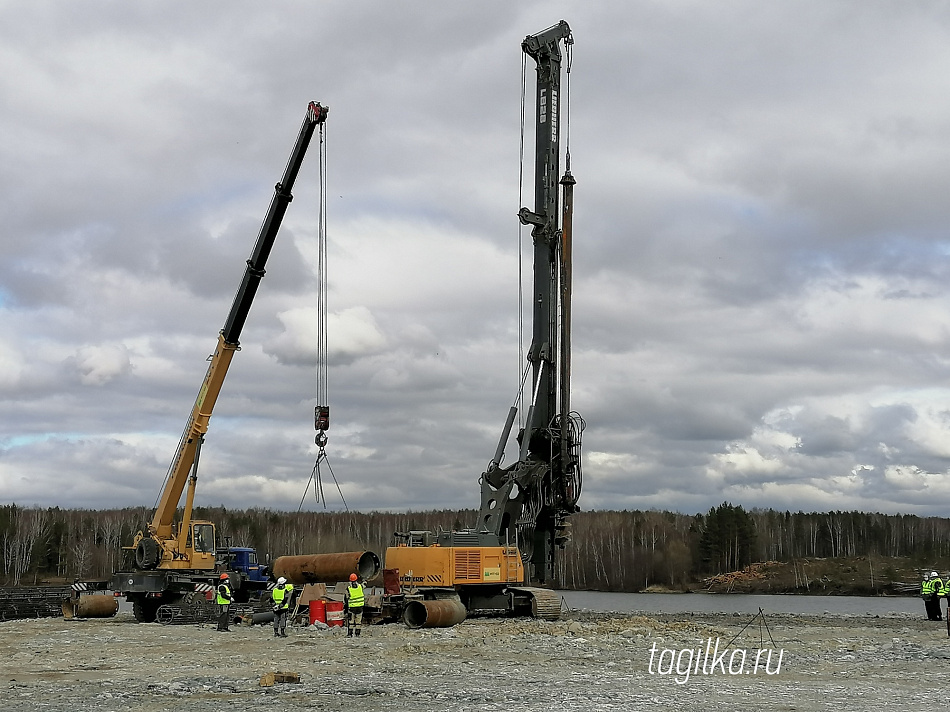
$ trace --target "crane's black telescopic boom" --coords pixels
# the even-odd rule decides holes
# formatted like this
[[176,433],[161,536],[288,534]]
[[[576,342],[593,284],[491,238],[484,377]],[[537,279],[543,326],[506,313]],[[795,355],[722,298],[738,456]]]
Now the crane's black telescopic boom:
[[207,371],[168,473],[149,531],[158,540],[165,554],[172,550],[171,540],[175,514],[189,474],[193,467],[201,439],[207,431],[210,418],[234,353],[238,350],[240,336],[258,287],[265,272],[264,267],[273,246],[288,204],[292,199],[291,191],[316,126],[323,123],[327,116],[328,108],[311,101],[281,180],[277,185],[254,248],[246,263],[247,267],[224,327],[219,334],[217,347],[210,358]]
[[247,268],[222,331],[226,343],[237,344],[259,284],[265,273],[265,266],[288,205],[293,199],[291,191],[316,126],[324,122],[328,113],[328,108],[312,101],[308,108],[308,112],[301,126],[297,140],[280,182],[276,184],[274,194],[251,256],[247,261]]

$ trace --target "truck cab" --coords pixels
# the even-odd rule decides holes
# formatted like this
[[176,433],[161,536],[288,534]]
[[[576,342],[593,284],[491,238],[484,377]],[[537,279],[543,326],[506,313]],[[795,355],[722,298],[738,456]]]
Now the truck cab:
[[267,580],[266,567],[259,563],[256,550],[248,547],[229,547],[218,549],[217,554],[219,569],[240,572],[245,580],[250,581],[263,582]]

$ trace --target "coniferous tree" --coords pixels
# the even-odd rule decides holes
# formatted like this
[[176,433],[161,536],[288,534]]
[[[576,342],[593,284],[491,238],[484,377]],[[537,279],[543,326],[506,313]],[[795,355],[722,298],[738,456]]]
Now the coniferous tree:
[[756,539],[755,527],[752,518],[742,507],[723,502],[719,507],[710,510],[705,519],[699,543],[701,559],[707,570],[718,573],[738,569],[751,563]]

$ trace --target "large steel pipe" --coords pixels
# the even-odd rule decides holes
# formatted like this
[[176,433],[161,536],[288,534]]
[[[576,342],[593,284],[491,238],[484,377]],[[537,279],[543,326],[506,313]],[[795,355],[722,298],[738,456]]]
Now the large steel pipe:
[[275,614],[271,611],[264,611],[262,612],[257,612],[235,617],[233,621],[235,624],[254,625],[259,625],[273,622]]
[[356,572],[363,581],[371,580],[379,574],[381,567],[379,557],[371,551],[351,552],[278,557],[274,562],[272,569],[273,577],[283,577],[295,585],[314,583],[334,583],[348,580],[350,575]]
[[466,617],[466,610],[463,604],[458,599],[447,599],[443,600],[432,600],[412,601],[407,604],[403,617],[404,621],[409,628],[427,628],[450,627],[462,622]]
[[118,599],[111,595],[87,595],[65,600],[62,604],[62,611],[65,619],[82,618],[102,618],[115,616],[118,610]]

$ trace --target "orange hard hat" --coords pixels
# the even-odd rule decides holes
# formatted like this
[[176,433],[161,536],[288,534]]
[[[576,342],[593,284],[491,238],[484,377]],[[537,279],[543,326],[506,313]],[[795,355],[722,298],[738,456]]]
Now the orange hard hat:
[[358,577],[357,576],[355,573],[351,573],[349,579],[351,581],[356,581]]
[[228,579],[229,577],[230,576],[226,573],[222,573],[219,578],[219,580],[224,579]]

